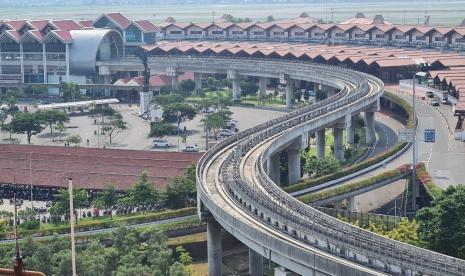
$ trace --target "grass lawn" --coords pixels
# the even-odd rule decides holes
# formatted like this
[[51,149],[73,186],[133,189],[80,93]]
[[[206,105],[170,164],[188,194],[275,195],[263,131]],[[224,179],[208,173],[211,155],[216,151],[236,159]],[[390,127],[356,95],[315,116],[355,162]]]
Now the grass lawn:
[[192,243],[207,241],[207,233],[205,232],[201,233],[177,237],[169,238],[167,244],[170,245],[181,245],[185,244]]
[[190,267],[192,270],[194,276],[207,276],[208,274],[208,263],[206,262],[200,262],[198,263],[193,263]]

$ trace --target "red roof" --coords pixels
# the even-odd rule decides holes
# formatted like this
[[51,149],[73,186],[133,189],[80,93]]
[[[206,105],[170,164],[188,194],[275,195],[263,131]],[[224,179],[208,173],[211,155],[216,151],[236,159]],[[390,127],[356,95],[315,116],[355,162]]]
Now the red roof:
[[144,32],[154,32],[158,31],[158,29],[153,23],[148,20],[137,20],[133,22],[135,24],[141,28]]
[[129,26],[131,22],[124,16],[120,13],[106,13],[105,15],[112,19],[114,21],[118,24],[124,29],[125,29]]
[[13,30],[20,30],[26,23],[26,21],[24,20],[9,20],[11,21],[7,21],[3,23],[6,24],[10,26]]
[[58,38],[64,42],[71,42],[73,40],[71,35],[69,31],[55,30],[53,31],[52,31]]
[[9,35],[11,38],[17,42],[19,42],[21,40],[22,36],[18,31],[14,30],[8,30],[4,32]]
[[27,23],[35,29],[41,31],[46,28],[49,24],[49,21],[47,20],[34,20],[32,21],[28,21]]
[[76,30],[81,29],[82,27],[79,23],[74,20],[54,20],[50,22],[58,28],[58,29],[63,31]]
[[113,183],[116,189],[123,191],[131,187],[141,172],[147,171],[156,187],[163,188],[168,184],[170,178],[183,174],[188,166],[194,163],[200,158],[201,154],[197,153],[187,153],[165,152],[86,148],[73,148],[42,146],[14,145],[0,145],[0,183],[12,183],[14,176],[17,184],[30,185],[29,171],[29,160],[31,160],[31,168],[32,182],[33,186],[52,187],[67,187],[67,178],[72,177],[74,186],[89,189],[103,189],[106,183]]
[[83,27],[88,28],[92,28],[93,26],[93,21],[91,20],[79,20],[78,23]]

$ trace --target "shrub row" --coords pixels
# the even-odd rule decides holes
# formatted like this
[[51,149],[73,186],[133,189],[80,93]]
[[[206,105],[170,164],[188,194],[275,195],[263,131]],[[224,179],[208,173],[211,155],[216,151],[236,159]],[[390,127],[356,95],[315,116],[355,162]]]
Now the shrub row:
[[[99,220],[98,218],[89,221],[81,222],[75,226],[75,231],[79,232],[102,229],[113,227],[159,221],[179,217],[191,215],[195,214],[197,210],[194,206],[193,207],[185,208],[160,212],[151,212],[143,214],[132,215],[130,216],[115,217],[111,220]],[[69,224],[64,225],[60,225],[44,229],[30,230],[19,230],[21,236],[29,235],[40,236],[53,235],[54,233],[61,234],[65,234],[70,232],[70,228]],[[8,233],[0,233],[0,237],[7,237]]]
[[384,97],[385,98],[393,102],[399,106],[406,112],[408,116],[406,126],[407,128],[412,129],[414,124],[413,123],[413,107],[406,101],[402,98],[398,96],[393,93],[386,91],[385,90]]
[[416,169],[416,174],[418,181],[423,184],[428,194],[434,199],[435,199],[441,196],[443,192],[432,180],[431,176],[429,174],[426,170],[426,167],[424,163],[418,163]]
[[338,179],[356,172],[369,167],[382,161],[395,154],[404,148],[408,143],[398,143],[390,149],[390,150],[380,154],[361,162],[345,168],[338,172],[313,179],[307,179],[300,182],[296,184],[283,188],[286,192],[290,193],[302,190],[311,187],[319,185],[330,181]]
[[405,166],[402,166],[393,170],[387,171],[373,177],[341,186],[338,186],[334,188],[297,197],[301,201],[305,203],[309,203],[314,201],[321,200],[333,197],[338,195],[347,193],[353,190],[356,190],[361,188],[370,186],[377,183],[402,175],[405,170]]

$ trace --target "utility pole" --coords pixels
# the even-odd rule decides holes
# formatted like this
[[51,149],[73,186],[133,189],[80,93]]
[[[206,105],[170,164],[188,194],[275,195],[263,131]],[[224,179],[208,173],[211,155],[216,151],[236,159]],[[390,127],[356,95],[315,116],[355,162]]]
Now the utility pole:
[[325,3],[325,23],[328,23],[328,1],[326,0]]
[[[14,195],[14,225],[15,247],[16,253],[14,261],[14,275],[21,275],[24,270],[24,266],[23,264],[18,241],[18,226],[17,209],[16,192]],[[14,179],[14,185],[15,183],[15,177]]]
[[70,217],[70,224],[71,232],[70,230],[71,244],[71,254],[72,260],[71,258],[72,264],[72,276],[77,276],[76,269],[76,258],[75,243],[74,222],[74,218],[73,197],[73,188],[72,179],[70,176],[69,181],[69,197]]
[[417,151],[417,140],[416,113],[416,91],[415,87],[416,83],[416,73],[417,75],[416,71],[413,76],[413,87],[412,85],[413,91],[412,95],[413,97],[413,101],[412,105],[413,107],[413,147],[412,168],[412,209],[416,211],[418,190],[419,188],[416,182],[416,171],[417,157],[416,159]]
[[33,194],[32,177],[32,152],[30,152],[29,157],[29,170],[30,186],[30,194],[31,206],[31,210],[34,210],[33,199]]

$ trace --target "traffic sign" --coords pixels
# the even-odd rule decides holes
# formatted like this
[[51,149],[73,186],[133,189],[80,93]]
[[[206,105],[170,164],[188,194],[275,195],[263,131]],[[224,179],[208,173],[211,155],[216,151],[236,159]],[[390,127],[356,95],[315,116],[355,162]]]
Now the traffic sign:
[[412,129],[407,129],[403,130],[399,130],[398,137],[399,142],[413,142],[414,132],[414,130]]
[[424,134],[424,141],[427,142],[435,142],[435,129],[425,129]]

